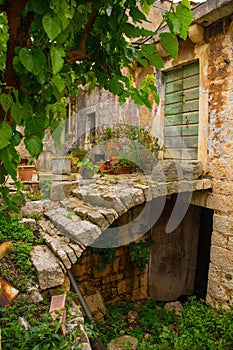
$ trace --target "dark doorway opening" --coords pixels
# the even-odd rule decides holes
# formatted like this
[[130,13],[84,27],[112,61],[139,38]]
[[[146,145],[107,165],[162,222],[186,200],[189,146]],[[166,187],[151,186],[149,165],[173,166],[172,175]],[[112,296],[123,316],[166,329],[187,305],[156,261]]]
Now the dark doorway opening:
[[199,236],[198,247],[197,260],[195,280],[195,290],[194,294],[196,295],[198,299],[205,299],[206,297],[208,281],[208,277],[210,258],[211,239],[213,226],[213,215],[214,211],[210,209],[205,208],[201,208],[201,214],[200,223]]

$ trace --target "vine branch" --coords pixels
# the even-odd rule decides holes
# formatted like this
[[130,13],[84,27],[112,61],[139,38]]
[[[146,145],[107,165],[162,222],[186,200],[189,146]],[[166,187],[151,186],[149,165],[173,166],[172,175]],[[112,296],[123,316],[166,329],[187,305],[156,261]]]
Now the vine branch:
[[87,42],[90,32],[92,29],[94,25],[96,18],[98,14],[98,10],[97,9],[93,7],[92,13],[90,15],[85,28],[80,37],[79,46],[78,44],[78,49],[69,51],[67,56],[66,63],[70,64],[71,63],[77,61],[81,61],[86,59],[90,60],[90,58],[88,55],[87,46]]

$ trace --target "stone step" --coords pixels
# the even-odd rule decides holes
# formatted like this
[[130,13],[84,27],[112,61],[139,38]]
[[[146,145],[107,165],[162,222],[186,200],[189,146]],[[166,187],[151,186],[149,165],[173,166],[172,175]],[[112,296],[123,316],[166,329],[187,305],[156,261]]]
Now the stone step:
[[45,212],[45,216],[48,217],[55,227],[59,229],[63,234],[67,236],[74,241],[85,246],[91,246],[94,242],[101,234],[101,229],[96,225],[92,223],[87,220],[83,220],[73,212],[69,212],[66,208],[61,207],[57,207],[57,208],[49,210],[50,211]]

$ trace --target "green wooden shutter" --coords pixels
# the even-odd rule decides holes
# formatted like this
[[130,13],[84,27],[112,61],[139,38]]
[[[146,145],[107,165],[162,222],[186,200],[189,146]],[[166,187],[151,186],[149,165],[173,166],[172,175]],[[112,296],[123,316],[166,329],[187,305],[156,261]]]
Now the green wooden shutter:
[[199,63],[196,62],[191,64],[183,66],[177,69],[172,70],[165,73],[165,115],[164,138],[164,159],[197,159],[198,149],[198,132],[199,110]]

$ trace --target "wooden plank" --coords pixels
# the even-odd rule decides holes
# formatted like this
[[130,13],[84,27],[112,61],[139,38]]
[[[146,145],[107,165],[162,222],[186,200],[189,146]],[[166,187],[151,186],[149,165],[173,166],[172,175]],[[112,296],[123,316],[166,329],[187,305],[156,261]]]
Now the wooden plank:
[[[183,112],[185,112],[198,111],[199,109],[199,100],[193,100],[195,101],[190,101],[183,103]],[[171,110],[171,107],[170,108]]]
[[183,100],[183,95],[182,91],[178,91],[180,92],[170,93],[172,94],[167,94],[165,97],[165,101],[166,105],[169,104],[177,103],[178,102],[182,102]]
[[193,76],[199,74],[199,63],[197,62],[192,63],[194,64],[188,64],[190,65],[183,66],[183,77],[185,80],[185,78]]
[[165,83],[166,83],[177,80],[182,79],[182,70],[181,68],[179,69],[173,70],[166,72],[165,77]]
[[181,140],[182,141],[181,137],[165,137],[164,140],[164,145],[167,149],[172,148],[181,148],[181,142],[182,144]]
[[181,150],[181,156],[183,160],[187,159],[188,160],[197,160],[198,158],[198,149],[196,148],[189,148]]
[[165,89],[165,94],[173,92],[182,91],[183,89],[183,81],[181,80],[177,80],[179,81],[174,81],[167,83],[166,82]]
[[183,117],[180,113],[179,115],[170,116],[166,116],[164,122],[165,126],[172,126],[181,124],[183,121]]
[[192,76],[185,79],[183,79],[183,89],[189,89],[195,87],[199,87],[199,75],[194,75],[196,76]]
[[183,137],[183,141],[185,145],[185,147],[189,148],[193,148],[198,147],[198,137],[196,136],[193,136],[189,137]]
[[175,103],[172,105],[165,105],[165,113],[166,117],[168,115],[173,115],[182,113],[183,109],[183,104],[181,103]]
[[193,88],[195,89],[186,90],[183,92],[184,100],[182,101],[187,101],[200,99],[199,98],[199,88]]
[[182,120],[182,124],[185,124],[186,125],[188,119],[188,124],[198,124],[199,120],[199,114],[197,113],[185,113],[184,115],[183,113]]
[[188,125],[184,125],[182,126],[182,130],[181,132],[182,136],[197,136],[198,134],[198,125],[190,124],[192,125],[186,124]]
[[164,129],[164,134],[166,138],[168,136],[181,137],[182,133],[182,129],[181,125],[177,125],[179,126],[166,126]]
[[170,150],[165,149],[163,155],[165,160],[166,159],[181,159],[181,150],[179,149],[168,149]]

